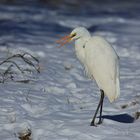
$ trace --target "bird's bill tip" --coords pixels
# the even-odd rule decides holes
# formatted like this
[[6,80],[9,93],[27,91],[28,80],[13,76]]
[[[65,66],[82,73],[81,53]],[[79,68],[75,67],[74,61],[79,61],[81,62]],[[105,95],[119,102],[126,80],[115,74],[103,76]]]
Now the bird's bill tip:
[[62,37],[58,40],[55,42],[60,43],[61,43],[61,42],[66,40],[70,38],[70,35],[65,35],[67,36]]
[[59,48],[60,47],[61,47],[70,42],[72,39],[71,35],[66,35],[68,36],[65,36],[56,41],[56,43],[60,44]]

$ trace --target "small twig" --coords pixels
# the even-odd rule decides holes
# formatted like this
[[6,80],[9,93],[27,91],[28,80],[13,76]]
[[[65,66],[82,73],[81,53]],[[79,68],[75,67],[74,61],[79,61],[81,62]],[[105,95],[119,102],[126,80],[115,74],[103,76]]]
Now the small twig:
[[20,73],[24,73],[24,71],[20,68],[16,62],[10,60],[6,60],[5,63],[8,62],[13,64],[22,72]]
[[23,61],[30,65],[30,66],[34,67],[37,72],[40,73],[40,70],[37,68],[36,67],[30,60],[24,57],[23,56]]
[[5,63],[9,60],[13,58],[20,56],[17,54],[18,55],[14,55],[9,57],[0,63],[0,65],[1,65]]
[[[8,76],[3,74],[4,73],[0,73],[0,74],[2,78],[2,80],[0,80],[0,83],[4,83],[5,81],[9,79],[9,77]],[[10,79],[13,80],[13,77],[10,73]],[[6,76],[7,76],[7,77],[6,78]]]
[[12,67],[13,67],[12,63],[5,71],[3,74],[4,75],[10,74],[8,73],[10,72]]
[[[11,68],[14,66],[22,73],[23,73],[27,70],[25,69],[23,69],[12,59],[16,58],[20,58],[27,64],[32,67],[39,73],[40,73],[39,60],[37,58],[30,54],[26,52],[22,54],[15,54],[7,58],[1,62],[0,61],[0,65],[2,65],[6,63],[11,63],[9,67],[8,65],[8,68],[3,72],[5,73],[1,73],[2,79],[4,80],[0,81],[3,83],[9,78],[11,78],[12,81],[13,79]],[[31,80],[20,80],[16,82],[22,82],[27,83]],[[8,78],[6,78],[7,75],[11,75],[10,76],[10,77],[8,76]],[[26,57],[30,57],[30,59],[28,58]],[[34,60],[29,60],[32,59]],[[34,63],[32,62],[35,61]],[[38,64],[35,64],[36,63]]]
[[[40,73],[39,60],[37,58],[30,54],[26,52],[27,53],[24,53],[22,58],[23,58],[24,61],[30,65],[34,67],[37,72]],[[25,55],[29,55],[32,59],[33,57],[33,61],[34,59],[38,64],[38,68],[28,59],[24,57]]]
[[23,56],[28,55],[32,58],[38,63],[39,63],[39,60],[37,58],[30,54],[26,52],[26,53],[23,54]]
[[24,83],[28,83],[34,80],[30,80],[28,79],[26,80],[17,80],[14,82]]
[[[14,63],[14,66],[15,64],[17,68],[21,71],[20,67],[13,61],[11,61],[11,59],[16,58],[20,58],[26,63],[35,68],[35,70],[39,73],[40,73],[40,69],[38,66],[38,69],[35,65],[34,63],[33,65],[33,62],[26,58],[25,55],[29,55],[32,59],[33,57],[33,61],[34,59],[39,65],[39,60],[32,55],[28,53],[23,53],[25,54],[16,54],[9,57],[0,63],[0,65],[1,65],[8,62]],[[9,60],[10,60],[10,61],[9,62]],[[22,70],[22,72],[23,72],[23,71]]]

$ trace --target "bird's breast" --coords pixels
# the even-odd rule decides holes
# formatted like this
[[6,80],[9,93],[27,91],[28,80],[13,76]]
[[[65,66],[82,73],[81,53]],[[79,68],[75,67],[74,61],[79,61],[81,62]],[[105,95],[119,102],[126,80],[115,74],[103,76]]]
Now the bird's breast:
[[86,64],[86,51],[85,53],[86,49],[85,46],[86,48],[86,41],[79,40],[81,41],[76,41],[75,44],[75,49],[76,55],[79,60],[84,67],[85,69],[85,73],[88,78],[93,79],[93,75],[89,72],[88,66]]

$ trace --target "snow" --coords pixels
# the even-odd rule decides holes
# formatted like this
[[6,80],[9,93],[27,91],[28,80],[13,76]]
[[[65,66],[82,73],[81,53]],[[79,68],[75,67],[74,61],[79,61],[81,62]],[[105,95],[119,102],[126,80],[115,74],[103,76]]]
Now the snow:
[[[140,120],[135,118],[136,112],[140,112],[140,56],[140,42],[139,38],[140,32],[140,20],[139,11],[140,4],[135,0],[133,1],[121,2],[114,4],[114,2],[107,1],[100,10],[99,7],[98,2],[93,5],[90,2],[85,5],[85,9],[82,5],[79,9],[64,4],[59,8],[54,9],[47,6],[35,5],[0,5],[0,60],[2,60],[9,55],[22,52],[27,52],[37,57],[40,61],[41,73],[27,73],[26,78],[30,78],[33,82],[25,83],[20,83],[9,81],[0,84],[0,140],[18,140],[19,134],[31,130],[31,136],[33,140],[119,140],[132,140],[130,139],[139,140],[140,138]],[[99,99],[99,90],[95,82],[86,77],[83,68],[77,59],[74,52],[74,43],[70,44],[62,48],[58,48],[55,41],[64,35],[70,33],[73,28],[81,25],[86,27],[91,31],[92,35],[97,34],[106,38],[114,47],[120,58],[120,68],[121,94],[120,98],[112,104],[110,104],[107,98],[105,98],[103,111],[103,124],[97,127],[91,127],[90,123],[98,103]],[[16,78],[25,78],[21,76]],[[3,65],[0,69],[4,69]]]

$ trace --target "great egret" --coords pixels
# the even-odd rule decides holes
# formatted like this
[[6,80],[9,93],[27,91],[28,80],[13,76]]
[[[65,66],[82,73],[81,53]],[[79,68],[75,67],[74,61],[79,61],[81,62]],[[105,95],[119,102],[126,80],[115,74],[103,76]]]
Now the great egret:
[[[77,27],[70,33],[71,34],[60,39],[57,43],[61,44],[61,46],[60,47],[73,40],[75,40],[75,49],[77,57],[84,66],[87,76],[95,80],[97,84],[100,89],[101,95],[99,103],[96,110],[93,118],[91,122],[91,126],[95,126],[102,123],[102,110],[103,106],[104,94],[108,97],[109,101],[112,102],[117,98],[118,98],[120,94],[120,90],[119,71],[119,58],[117,54],[111,45],[102,37],[98,36],[94,36],[92,37],[87,29],[83,27]],[[100,110],[100,114],[98,123],[96,125],[95,121],[99,108]]]

